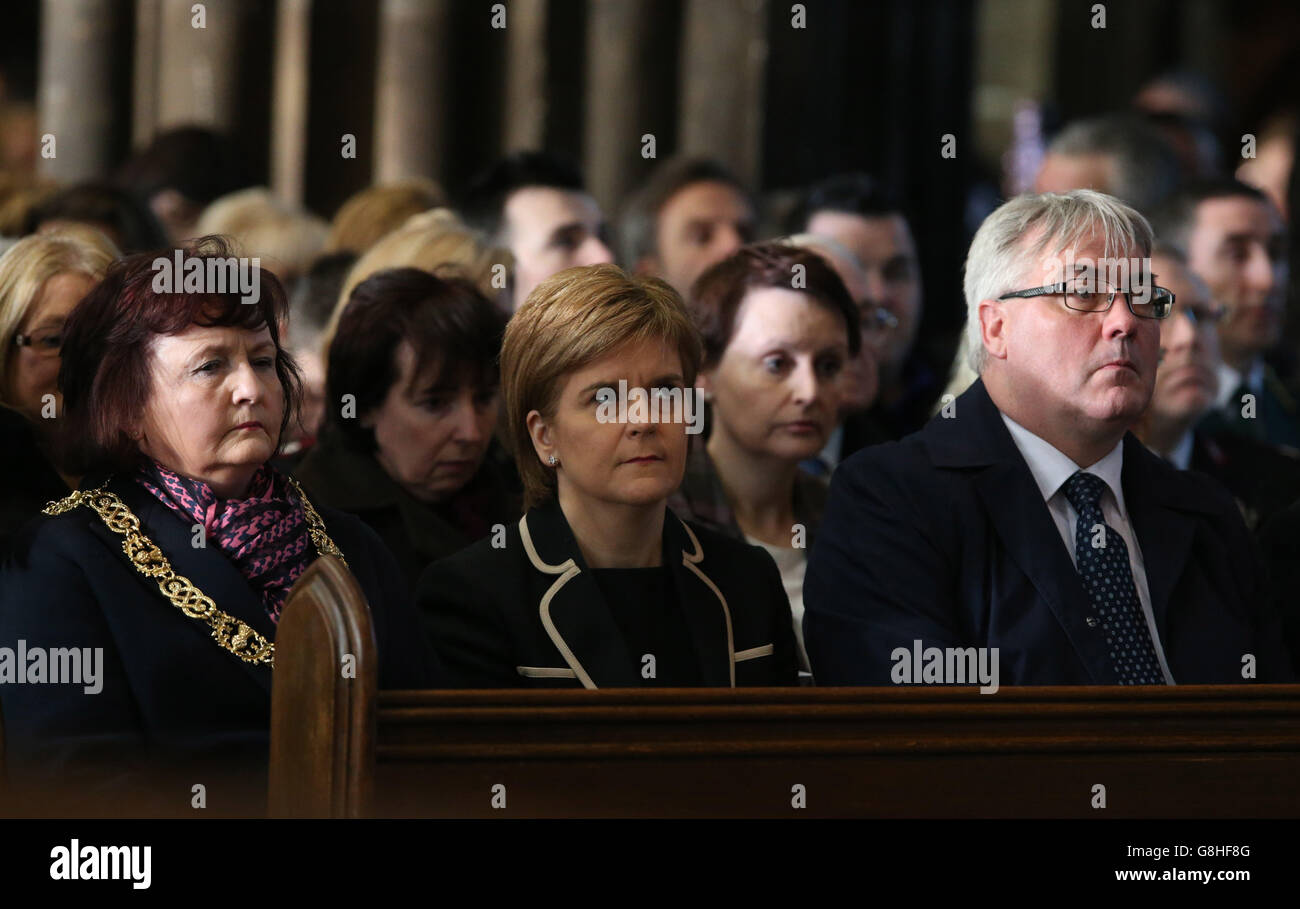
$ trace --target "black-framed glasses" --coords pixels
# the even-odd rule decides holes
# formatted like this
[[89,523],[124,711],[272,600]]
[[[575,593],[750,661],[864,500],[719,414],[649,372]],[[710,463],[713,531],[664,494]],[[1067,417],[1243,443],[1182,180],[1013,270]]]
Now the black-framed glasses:
[[[1073,311],[1089,313],[1107,312],[1121,291],[1103,282],[1062,282],[1004,294],[998,299],[1027,298],[1052,295],[1061,296],[1066,306]],[[1175,301],[1175,295],[1166,288],[1151,286],[1145,300],[1136,300],[1134,292],[1130,291],[1124,293],[1127,306],[1133,315],[1140,318],[1163,319],[1170,315]]]
[[47,329],[30,334],[17,333],[14,337],[14,344],[19,347],[30,347],[35,356],[46,357],[55,357],[59,355],[63,339],[63,333],[61,329]]

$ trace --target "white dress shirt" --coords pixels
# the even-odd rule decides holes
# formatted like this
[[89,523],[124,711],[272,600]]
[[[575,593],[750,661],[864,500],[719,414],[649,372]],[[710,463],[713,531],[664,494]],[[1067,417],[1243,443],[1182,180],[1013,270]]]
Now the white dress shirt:
[[803,587],[807,564],[807,550],[790,548],[770,544],[745,534],[746,541],[753,545],[761,546],[772,556],[778,567],[791,609],[796,642],[800,676],[809,676],[811,672],[803,636],[802,618],[804,614]]
[[1003,414],[1002,418],[1034,478],[1072,561],[1077,566],[1075,533],[1078,514],[1061,487],[1079,469],[1100,477],[1105,483],[1100,505],[1105,523],[1119,533],[1127,548],[1131,570],[1141,607],[1166,684],[1174,684],[1155,623],[1142,555],[1126,510],[1122,485],[1123,440],[1103,458],[1087,468],[1080,467],[1073,460],[1040,437]]
[[[1216,405],[1220,410],[1231,410],[1242,406],[1242,402],[1232,400],[1234,394],[1243,383],[1242,373],[1221,361],[1217,366],[1218,386]],[[1264,363],[1262,359],[1256,359],[1248,369],[1244,381],[1249,390],[1258,397],[1263,390],[1264,380]]]

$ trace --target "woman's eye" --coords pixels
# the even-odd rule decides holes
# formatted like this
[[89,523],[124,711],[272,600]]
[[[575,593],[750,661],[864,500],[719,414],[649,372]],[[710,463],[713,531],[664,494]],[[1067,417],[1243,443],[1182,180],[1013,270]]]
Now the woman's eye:
[[821,374],[825,377],[832,378],[838,375],[842,369],[843,365],[843,360],[837,357],[830,357],[819,361],[818,367]]
[[274,367],[275,363],[274,358],[264,357],[255,361],[256,365],[262,368]]
[[764,368],[770,373],[777,374],[781,372],[785,365],[785,358],[778,356],[772,356],[764,359],[763,364]]
[[52,350],[56,350],[61,347],[64,337],[60,334],[53,335],[48,335],[38,339],[38,343],[45,348]]
[[428,410],[435,411],[441,410],[447,407],[449,402],[447,398],[443,397],[433,397],[423,400],[420,406]]
[[215,371],[220,365],[220,361],[212,360],[203,364],[197,368],[196,372],[209,374]]

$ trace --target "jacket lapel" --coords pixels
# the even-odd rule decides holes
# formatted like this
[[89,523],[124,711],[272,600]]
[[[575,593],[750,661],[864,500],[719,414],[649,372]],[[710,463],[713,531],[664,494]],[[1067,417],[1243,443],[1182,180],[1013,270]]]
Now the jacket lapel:
[[523,515],[518,526],[527,557],[538,574],[535,585],[539,619],[564,660],[585,688],[641,686],[642,681],[636,668],[639,663],[628,650],[627,644],[582,556],[558,503],[554,500]]
[[664,539],[664,557],[671,571],[675,593],[682,607],[692,638],[702,685],[712,687],[735,687],[734,636],[731,607],[718,587],[701,567],[705,555],[696,535],[669,509],[665,516]]
[[955,402],[955,418],[934,417],[925,429],[927,446],[937,467],[982,468],[973,481],[995,531],[1009,555],[1030,582],[1068,638],[1095,685],[1116,682],[1103,639],[1086,627],[1086,619],[1094,610],[1033,477],[981,381],[977,382]]
[[[263,607],[261,601],[231,561],[213,545],[196,549],[192,544],[191,527],[140,485],[125,477],[115,477],[108,488],[117,494],[138,518],[141,531],[156,544],[170,563],[175,573],[186,578],[214,602],[217,608],[243,622],[270,640],[275,640],[276,628]],[[221,650],[214,641],[209,645],[227,660],[243,668],[246,674],[269,694],[271,686],[271,672],[264,666],[255,666]],[[125,559],[122,548],[123,538],[98,520],[93,526],[102,539]],[[156,581],[139,574],[139,579],[156,598],[159,610],[179,611],[160,591]],[[201,619],[187,619],[195,633],[211,638],[208,627]]]

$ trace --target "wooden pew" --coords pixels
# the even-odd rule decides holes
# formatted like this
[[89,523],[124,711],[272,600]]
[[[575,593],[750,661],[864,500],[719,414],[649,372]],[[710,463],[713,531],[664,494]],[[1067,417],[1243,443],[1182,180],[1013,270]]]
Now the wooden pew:
[[[272,717],[270,811],[275,816],[581,817],[1300,817],[1300,686],[1235,686],[1007,688],[982,696],[976,688],[567,690],[377,692],[374,639],[364,598],[350,574],[325,558],[285,606],[278,631]],[[344,678],[339,661],[349,652],[357,658],[356,678]]]

